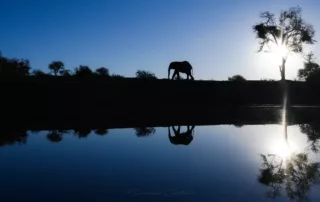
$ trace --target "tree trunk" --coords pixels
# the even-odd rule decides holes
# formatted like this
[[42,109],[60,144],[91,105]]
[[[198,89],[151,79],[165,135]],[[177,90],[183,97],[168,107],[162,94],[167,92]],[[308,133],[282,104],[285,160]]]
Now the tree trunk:
[[284,82],[285,78],[285,67],[286,59],[284,58],[282,58],[282,65],[280,66],[281,80],[283,80]]

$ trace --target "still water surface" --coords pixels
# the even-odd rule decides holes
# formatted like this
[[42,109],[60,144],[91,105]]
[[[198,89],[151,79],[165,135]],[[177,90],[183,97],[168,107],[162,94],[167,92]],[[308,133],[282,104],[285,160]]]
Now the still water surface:
[[[27,134],[14,135],[10,137],[2,137],[0,144],[0,171],[1,175],[0,186],[1,202],[14,201],[115,201],[253,201],[272,201],[272,197],[278,201],[299,200],[320,201],[319,185],[317,185],[318,164],[320,156],[317,152],[320,133],[315,125],[295,125],[287,126],[287,139],[282,125],[278,124],[271,125],[247,125],[241,126],[223,125],[196,126],[186,134],[178,134],[170,127],[171,139],[168,134],[168,127],[162,127],[138,129],[116,129],[92,131],[27,131]],[[188,131],[186,125],[180,128],[181,133]]]

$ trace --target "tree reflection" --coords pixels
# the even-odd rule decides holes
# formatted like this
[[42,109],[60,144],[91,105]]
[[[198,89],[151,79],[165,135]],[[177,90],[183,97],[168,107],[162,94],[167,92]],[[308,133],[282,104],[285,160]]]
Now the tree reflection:
[[308,138],[308,142],[310,142],[310,147],[311,151],[315,152],[316,153],[320,151],[320,146],[319,142],[320,136],[320,124],[318,123],[311,123],[309,124],[301,124],[299,125],[301,133],[302,133],[306,134]]
[[[271,187],[271,191],[267,192],[267,196],[273,198],[280,196],[283,188],[288,198],[293,200],[304,201],[308,201],[308,193],[311,187],[319,180],[320,174],[320,163],[310,161],[309,158],[308,153],[295,153],[291,151],[287,151],[290,153],[285,157],[273,154],[261,155],[262,159],[262,167],[260,170],[260,174],[258,177],[259,182],[267,186]],[[319,132],[320,127],[316,124],[302,124],[300,127],[301,132],[307,134],[309,142],[311,140],[311,150],[317,152],[319,151],[318,138],[319,140]],[[287,148],[291,148],[289,144],[287,126],[288,116],[290,108],[286,104],[286,100],[285,98],[282,118],[283,132]]]
[[96,134],[102,136],[108,134],[108,129],[100,128],[98,129],[97,129],[93,132]]
[[288,197],[293,200],[307,200],[308,198],[307,194],[310,189],[315,182],[319,179],[320,173],[320,164],[310,161],[307,153],[296,153],[298,154],[293,154],[286,160],[285,160],[279,156],[273,154],[265,155],[261,155],[263,163],[262,162],[262,167],[260,170],[260,174],[258,177],[258,181],[263,184],[271,187],[271,190],[267,194],[268,197],[274,198],[281,195],[282,188],[284,189]]
[[16,130],[2,129],[0,132],[0,146],[8,145],[21,144],[26,144],[28,136],[27,131],[25,130]]
[[148,136],[155,133],[156,129],[152,127],[137,127],[139,128],[134,128],[135,131],[137,136],[139,137],[143,137]]
[[50,130],[47,135],[46,137],[48,137],[46,138],[52,142],[56,142],[54,143],[61,142],[63,138],[62,139],[63,134],[67,133],[69,131],[61,130]]
[[89,128],[84,127],[82,128],[78,128],[74,129],[74,134],[78,136],[80,138],[85,138],[91,133],[91,129]]

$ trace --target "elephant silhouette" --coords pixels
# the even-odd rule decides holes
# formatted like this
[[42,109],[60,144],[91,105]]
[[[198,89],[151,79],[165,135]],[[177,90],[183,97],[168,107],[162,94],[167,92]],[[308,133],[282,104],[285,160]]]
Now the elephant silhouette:
[[188,145],[192,142],[194,135],[194,130],[195,126],[191,126],[191,128],[188,124],[187,129],[187,131],[185,132],[180,133],[180,127],[179,125],[177,131],[174,126],[171,126],[174,133],[173,137],[171,134],[170,125],[168,128],[168,136],[171,143],[175,145]]
[[170,71],[173,70],[174,70],[172,77],[173,80],[176,75],[180,80],[180,76],[179,72],[187,74],[187,79],[189,79],[189,75],[193,81],[194,79],[194,77],[192,75],[193,69],[191,65],[188,61],[174,61],[169,64],[168,71],[168,79],[170,79]]

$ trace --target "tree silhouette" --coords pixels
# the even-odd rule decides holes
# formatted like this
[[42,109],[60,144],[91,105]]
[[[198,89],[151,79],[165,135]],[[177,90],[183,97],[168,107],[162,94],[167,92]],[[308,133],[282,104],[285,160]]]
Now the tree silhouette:
[[57,75],[60,71],[64,69],[64,63],[60,61],[54,61],[50,63],[48,67],[49,69],[49,70],[53,71],[55,76],[57,76]]
[[3,59],[4,59],[2,55],[2,53],[0,50],[0,75],[2,73],[3,69]]
[[246,80],[243,76],[239,75],[235,75],[231,77],[228,77],[228,81],[241,82],[245,82]]
[[29,60],[25,59],[20,59],[22,60],[17,60],[15,61],[19,76],[20,75],[25,76],[29,76],[30,74],[30,72],[29,72],[31,69]]
[[316,183],[319,178],[320,174],[320,163],[310,162],[307,153],[299,153],[297,154],[292,154],[287,161],[278,156],[273,154],[265,155],[261,155],[263,163],[262,162],[262,167],[260,170],[260,174],[258,177],[258,181],[263,184],[272,188],[267,194],[268,197],[274,198],[281,195],[281,192],[283,188],[290,199],[297,200],[302,200],[304,201],[308,199],[308,192],[314,183]]
[[70,70],[66,70],[64,69],[65,70],[60,70],[59,72],[61,76],[72,76],[72,74]]
[[39,77],[45,76],[49,76],[47,74],[40,70],[33,70],[31,74],[31,75]]
[[117,74],[113,74],[112,73],[111,78],[121,79],[125,77],[124,76]]
[[101,67],[95,70],[95,74],[99,76],[111,76],[109,74],[109,70],[108,69],[104,67]]
[[154,73],[148,72],[150,71],[138,70],[136,73],[136,78],[142,79],[153,80],[157,79],[157,78]]
[[85,77],[92,76],[93,74],[92,70],[87,66],[81,65],[75,69],[75,71],[74,75],[78,77]]
[[20,59],[12,58],[14,59],[9,59],[0,55],[0,63],[1,67],[0,71],[1,75],[10,76],[28,76],[30,75],[30,71],[31,69],[29,60],[25,59]]
[[312,52],[308,54],[307,55],[305,59],[304,66],[304,68],[303,69],[299,69],[298,72],[298,78],[301,80],[307,80],[314,74],[315,74],[320,71],[320,66],[315,61],[314,53]]
[[287,53],[283,53],[282,58],[282,63],[279,67],[280,72],[281,76],[281,80],[285,80],[285,66],[288,56],[290,52],[295,53],[303,53],[303,44],[314,44],[315,42],[314,38],[315,32],[312,25],[308,24],[302,19],[301,15],[302,9],[298,6],[296,7],[292,7],[287,10],[282,10],[279,17],[277,21],[273,14],[268,11],[261,13],[260,17],[262,20],[262,22],[254,25],[253,30],[257,37],[260,41],[260,46],[258,52],[260,52],[265,49],[270,52],[271,45],[275,45],[279,49],[285,49]]

